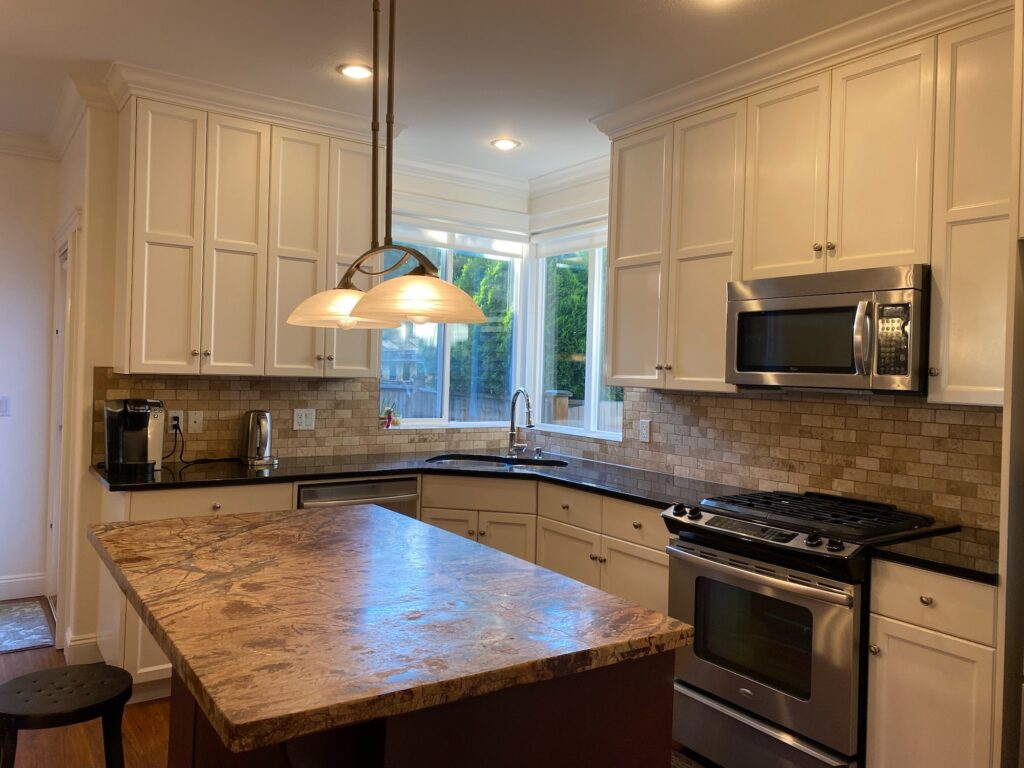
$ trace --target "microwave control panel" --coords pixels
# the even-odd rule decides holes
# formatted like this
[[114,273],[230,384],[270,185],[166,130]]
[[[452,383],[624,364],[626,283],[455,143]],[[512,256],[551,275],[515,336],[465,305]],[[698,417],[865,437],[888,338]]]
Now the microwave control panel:
[[879,305],[877,327],[877,348],[876,373],[881,375],[907,376],[909,371],[909,341],[910,305],[906,304]]

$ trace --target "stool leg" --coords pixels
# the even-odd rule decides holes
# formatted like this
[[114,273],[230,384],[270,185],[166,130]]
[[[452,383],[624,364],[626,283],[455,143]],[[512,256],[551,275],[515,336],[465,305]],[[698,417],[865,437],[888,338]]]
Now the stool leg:
[[122,737],[122,722],[124,703],[119,702],[102,715],[102,723],[105,763],[106,768],[124,768],[124,763]]
[[17,729],[13,724],[0,722],[0,768],[14,768],[17,740]]

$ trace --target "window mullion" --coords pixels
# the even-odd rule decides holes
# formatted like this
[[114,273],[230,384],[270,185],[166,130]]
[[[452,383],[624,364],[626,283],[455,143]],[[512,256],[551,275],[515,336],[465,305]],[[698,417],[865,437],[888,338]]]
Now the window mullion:
[[596,320],[599,315],[598,309],[598,273],[596,249],[589,249],[588,254],[588,286],[587,317],[586,378],[586,387],[587,391],[585,409],[587,416],[585,428],[591,431],[596,431],[598,427],[600,402],[600,395],[597,388],[600,378],[596,373],[598,356],[597,344],[598,334],[598,324]]

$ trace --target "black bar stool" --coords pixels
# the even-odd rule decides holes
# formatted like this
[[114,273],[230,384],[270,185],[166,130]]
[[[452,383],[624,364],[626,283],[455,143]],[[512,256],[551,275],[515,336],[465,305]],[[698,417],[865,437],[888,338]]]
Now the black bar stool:
[[124,768],[121,728],[123,710],[132,693],[132,677],[126,670],[101,663],[53,668],[20,676],[0,685],[0,768],[14,768],[18,731],[66,726],[102,717],[105,762],[106,768]]

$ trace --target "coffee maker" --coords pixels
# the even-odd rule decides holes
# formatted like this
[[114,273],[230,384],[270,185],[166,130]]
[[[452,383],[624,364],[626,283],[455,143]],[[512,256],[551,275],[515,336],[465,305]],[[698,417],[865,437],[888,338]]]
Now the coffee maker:
[[142,399],[118,399],[105,401],[104,410],[106,468],[109,477],[136,479],[152,479],[155,471],[161,470],[163,449],[163,438],[165,427],[165,409],[162,401]]

